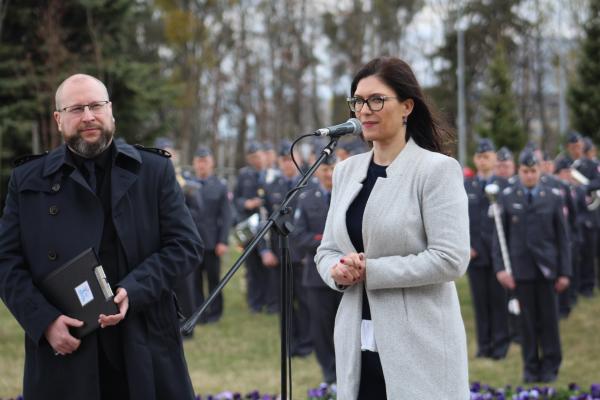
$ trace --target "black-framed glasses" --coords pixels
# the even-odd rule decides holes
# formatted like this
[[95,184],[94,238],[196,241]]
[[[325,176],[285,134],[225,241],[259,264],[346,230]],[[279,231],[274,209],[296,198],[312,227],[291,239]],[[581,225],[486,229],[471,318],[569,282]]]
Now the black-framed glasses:
[[65,112],[69,114],[77,116],[82,115],[85,111],[86,106],[92,114],[99,114],[103,112],[106,105],[111,102],[108,100],[104,101],[100,101],[94,102],[88,104],[76,105],[68,106],[58,110],[57,111],[61,112]]
[[397,97],[391,96],[374,95],[366,99],[359,97],[350,97],[346,99],[349,107],[352,112],[360,112],[364,104],[366,103],[369,109],[373,112],[380,111],[384,106],[385,100],[390,99],[397,99]]

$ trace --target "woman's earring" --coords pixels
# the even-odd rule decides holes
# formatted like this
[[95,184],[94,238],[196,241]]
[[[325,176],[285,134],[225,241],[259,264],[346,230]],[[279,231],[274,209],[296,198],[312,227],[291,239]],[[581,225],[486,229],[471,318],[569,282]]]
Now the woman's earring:
[[403,125],[406,126],[407,124],[407,116],[403,116],[402,119]]

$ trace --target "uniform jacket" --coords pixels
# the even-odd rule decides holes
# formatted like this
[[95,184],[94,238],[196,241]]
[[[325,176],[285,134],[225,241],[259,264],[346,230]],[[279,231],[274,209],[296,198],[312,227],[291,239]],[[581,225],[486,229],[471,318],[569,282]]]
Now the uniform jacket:
[[[61,313],[46,300],[37,285],[48,274],[87,248],[94,247],[98,252],[103,228],[103,210],[101,202],[91,190],[82,175],[65,158],[67,148],[63,145],[48,154],[15,168],[11,176],[4,214],[0,223],[0,296],[25,331],[25,357],[24,394],[26,399],[98,399],[97,341],[95,332],[84,338],[80,347],[72,356],[55,356],[44,336],[44,331]],[[121,321],[126,371],[132,400],[142,399],[193,398],[193,393],[183,353],[172,289],[178,278],[190,272],[201,260],[202,244],[176,179],[171,161],[163,156],[122,144],[117,146],[117,154],[111,172],[111,195],[113,222],[125,253],[128,273],[121,281],[111,285],[126,288],[129,298],[129,309],[125,319]]]
[[[476,252],[477,256],[471,260],[469,265],[472,267],[492,267],[492,262],[491,256],[492,248],[492,241],[495,229],[494,219],[490,209],[490,202],[488,197],[485,193],[485,186],[479,178],[475,177],[465,181],[465,188],[469,201],[469,227],[471,246]],[[503,178],[492,176],[487,184],[497,184],[501,190],[509,183]]]
[[265,197],[264,188],[265,185],[261,176],[261,172],[249,166],[247,166],[240,169],[238,176],[237,183],[234,190],[234,202],[237,213],[237,223],[247,218],[255,212],[259,212],[258,208],[251,210],[247,210],[243,207],[246,200],[258,197],[263,198]]
[[[469,256],[468,203],[463,184],[462,169],[456,160],[421,148],[411,139],[387,169],[387,178],[378,178],[365,207],[362,230],[366,257],[366,290],[370,305],[375,337],[386,382],[387,397],[391,399],[432,399],[464,400],[469,398],[466,337],[454,280],[466,272]],[[331,269],[343,255],[355,251],[348,234],[346,223],[346,211],[361,189],[373,151],[351,157],[335,166],[332,198],[322,242],[318,249],[315,259],[322,278],[330,287],[339,290],[330,275]],[[360,378],[360,337],[363,283],[345,289],[336,317],[334,338],[336,354],[338,396],[340,400],[356,400]]]
[[318,271],[314,260],[314,256],[318,247],[321,242],[320,238],[323,233],[329,205],[325,192],[318,183],[308,188],[299,195],[297,208],[294,214],[294,230],[291,235],[291,240],[305,256],[302,282],[304,286],[310,287],[327,288]]
[[218,243],[228,244],[228,240],[229,230],[231,226],[232,217],[231,212],[231,206],[228,195],[228,190],[226,184],[217,177],[213,175],[202,181],[202,185],[201,192],[205,209],[204,218],[202,225],[199,229],[207,250],[214,250]]
[[[514,186],[507,187],[501,194],[498,201],[502,211],[502,218],[512,269],[512,274],[516,280],[534,280],[538,276],[537,269],[541,272],[546,279],[553,280],[560,276],[571,276],[570,246],[564,212],[564,202],[558,190],[549,187],[540,183],[531,204],[528,204],[525,188],[519,183]],[[496,271],[505,269],[496,235],[494,242],[494,267]]]

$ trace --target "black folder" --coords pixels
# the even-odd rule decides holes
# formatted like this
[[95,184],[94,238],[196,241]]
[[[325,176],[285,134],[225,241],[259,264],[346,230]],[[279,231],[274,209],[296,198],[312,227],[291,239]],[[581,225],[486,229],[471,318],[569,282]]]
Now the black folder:
[[89,248],[60,267],[45,277],[41,284],[41,290],[51,304],[58,308],[65,315],[83,321],[84,325],[78,328],[70,327],[71,334],[78,338],[82,338],[99,327],[98,318],[100,314],[110,315],[119,313],[118,308],[113,299],[113,293],[107,280],[102,266],[99,262],[94,250]]

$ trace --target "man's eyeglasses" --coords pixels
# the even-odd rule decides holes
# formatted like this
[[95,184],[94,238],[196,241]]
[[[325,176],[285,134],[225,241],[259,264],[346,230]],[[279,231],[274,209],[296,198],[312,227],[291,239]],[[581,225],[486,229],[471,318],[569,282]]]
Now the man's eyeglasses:
[[86,106],[92,114],[99,114],[103,112],[104,108],[111,101],[107,100],[105,101],[99,101],[87,104],[81,105],[76,105],[65,107],[57,111],[64,112],[69,114],[77,116],[82,115],[85,111]]
[[390,99],[397,99],[397,97],[376,95],[370,97],[366,100],[360,97],[350,97],[346,99],[349,107],[352,112],[360,112],[364,104],[366,103],[369,109],[373,112],[380,111],[384,106],[385,100]]

